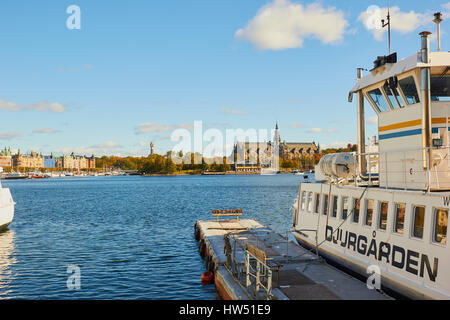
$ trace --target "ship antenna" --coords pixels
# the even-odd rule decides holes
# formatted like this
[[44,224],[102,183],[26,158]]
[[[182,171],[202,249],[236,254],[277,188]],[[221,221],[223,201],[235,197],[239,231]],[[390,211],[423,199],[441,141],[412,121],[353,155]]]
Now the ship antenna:
[[388,1],[387,21],[386,24],[384,19],[381,20],[382,24],[382,28],[386,27],[387,25],[388,29],[388,38],[389,56],[391,53],[391,36],[390,11],[390,7],[389,0]]
[[437,50],[438,52],[441,51],[440,46],[440,24],[443,20],[442,17],[442,13],[440,12],[436,12],[434,15],[435,19],[432,21],[436,23],[437,27]]

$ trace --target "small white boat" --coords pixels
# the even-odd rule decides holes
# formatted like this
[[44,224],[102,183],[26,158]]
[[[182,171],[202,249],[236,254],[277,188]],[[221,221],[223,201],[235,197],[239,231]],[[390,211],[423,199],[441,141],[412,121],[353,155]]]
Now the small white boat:
[[300,183],[308,183],[315,182],[315,175],[314,171],[298,172],[300,171],[293,173],[300,178]]
[[[0,230],[4,229],[12,222],[14,214],[14,208],[15,202],[14,202],[10,192],[9,188],[2,188],[1,181],[0,183]],[[0,167],[0,173],[3,172],[3,168]]]
[[11,172],[4,175],[3,174],[3,179],[27,179],[30,177],[27,175],[19,172],[11,171]]

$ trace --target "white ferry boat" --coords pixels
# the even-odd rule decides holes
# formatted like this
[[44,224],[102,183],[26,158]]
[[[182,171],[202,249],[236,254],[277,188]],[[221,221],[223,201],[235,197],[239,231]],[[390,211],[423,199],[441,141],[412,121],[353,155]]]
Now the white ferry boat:
[[[320,170],[326,179],[320,182],[300,184],[298,196],[294,204],[292,233],[300,244],[317,252],[331,262],[361,277],[368,278],[368,266],[377,266],[380,271],[382,288],[412,299],[450,299],[450,245],[447,241],[448,214],[450,209],[450,91],[450,52],[430,52],[429,45],[430,32],[422,32],[420,52],[397,62],[396,53],[377,58],[374,68],[363,77],[362,69],[358,69],[356,85],[350,91],[349,102],[356,93],[358,105],[358,152],[327,155],[323,157],[316,168],[316,179]],[[378,152],[367,152],[365,144],[365,131],[364,110],[366,102],[378,115]]]
[[[14,212],[14,207],[15,203],[12,198],[10,191],[8,188],[3,188],[0,180],[0,231],[4,230],[11,222],[13,220]],[[0,173],[3,172],[3,168],[0,167]]]

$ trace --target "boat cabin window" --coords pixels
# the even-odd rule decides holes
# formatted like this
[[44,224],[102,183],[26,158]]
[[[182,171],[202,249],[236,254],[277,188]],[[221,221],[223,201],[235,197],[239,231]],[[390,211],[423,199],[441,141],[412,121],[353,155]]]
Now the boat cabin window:
[[380,89],[378,88],[376,88],[368,93],[374,103],[378,108],[380,112],[382,112],[390,110],[390,109]]
[[308,194],[308,200],[307,211],[310,212],[312,211],[313,201],[313,194],[314,193],[310,192]]
[[415,83],[414,79],[411,75],[410,77],[405,78],[398,81],[400,87],[404,94],[407,101],[406,101],[409,105],[419,103],[420,101],[417,89]]
[[371,199],[366,199],[365,204],[366,204],[365,209],[366,207],[365,225],[370,226],[372,225],[373,211],[373,200]]
[[381,203],[380,201],[379,220],[378,226],[380,230],[385,230],[387,229],[387,225],[388,207],[388,202],[386,202],[382,201]]
[[396,203],[395,206],[395,212],[394,231],[396,233],[403,234],[404,228],[404,224],[405,214],[406,204],[404,203]]
[[347,219],[349,204],[349,198],[347,197],[342,197],[342,218],[343,220]]
[[336,195],[333,195],[332,198],[332,206],[331,211],[332,209],[332,215],[330,216],[335,217],[337,216],[337,212],[338,198]]
[[323,196],[323,203],[324,203],[323,207],[324,207],[323,211],[323,215],[327,215],[328,214],[327,210],[328,212],[328,196],[329,195],[325,194]]
[[396,88],[390,88],[388,82],[389,81],[386,81],[383,87],[384,90],[391,104],[394,109],[401,107],[403,107],[403,103],[399,93],[398,92]]
[[413,212],[414,212],[414,216],[413,223],[414,223],[413,228],[413,236],[417,238],[423,238],[424,225],[425,211],[425,207],[421,206],[415,206]]
[[446,75],[442,76],[432,76],[431,79],[431,100],[434,101],[450,101],[450,94],[449,90],[450,86],[450,75]]
[[306,195],[306,191],[303,191],[301,195],[301,210],[305,210]]
[[315,195],[315,206],[314,213],[319,213],[320,207],[320,195],[321,194],[317,193]]
[[353,198],[353,217],[352,221],[356,223],[359,223],[359,219],[360,205],[360,200],[356,198]]
[[434,237],[433,241],[442,244],[446,244],[447,229],[448,221],[448,210],[440,209],[434,209]]

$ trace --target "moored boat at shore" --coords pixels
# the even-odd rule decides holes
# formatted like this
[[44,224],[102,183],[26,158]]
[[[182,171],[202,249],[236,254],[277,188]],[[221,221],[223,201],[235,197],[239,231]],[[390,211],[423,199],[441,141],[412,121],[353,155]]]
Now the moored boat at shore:
[[[15,202],[14,202],[10,192],[9,188],[3,188],[0,180],[0,230],[2,230],[6,228],[12,221],[14,216],[14,208]],[[0,173],[2,173],[4,169],[0,167]]]

